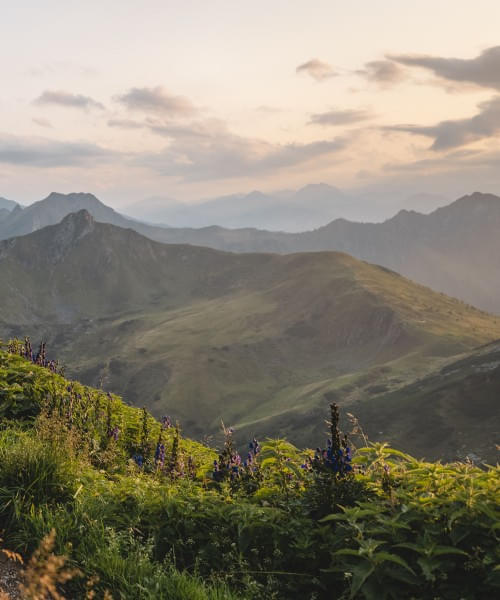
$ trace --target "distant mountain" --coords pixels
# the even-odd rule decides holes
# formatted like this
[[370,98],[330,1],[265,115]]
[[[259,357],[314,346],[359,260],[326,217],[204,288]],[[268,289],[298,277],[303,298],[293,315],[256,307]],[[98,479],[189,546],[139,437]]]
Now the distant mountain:
[[106,206],[90,193],[77,193],[67,194],[51,193],[48,197],[23,209],[17,205],[7,218],[0,225],[0,239],[27,234],[47,226],[59,223],[66,215],[84,209],[88,211],[98,220],[126,227],[129,222],[111,208]]
[[362,202],[334,187],[324,184],[315,184],[306,186],[297,191],[284,194],[265,194],[257,190],[247,194],[237,194],[219,197],[195,204],[178,203],[169,198],[152,198],[127,207],[126,212],[139,219],[158,224],[167,224],[173,227],[184,227],[197,228],[217,225],[226,228],[257,228],[269,230],[300,231],[317,227],[338,217],[351,218],[355,219],[369,208],[369,202]]
[[[295,254],[232,254],[195,246],[159,244],[130,230],[96,222],[86,210],[66,216],[61,223],[29,234],[0,242],[0,280],[8,283],[0,304],[0,336],[30,334],[34,340],[45,337],[52,352],[72,367],[71,374],[91,384],[102,380],[135,405],[146,405],[158,415],[168,412],[181,419],[184,429],[193,435],[217,431],[221,418],[241,429],[264,436],[285,430],[293,440],[312,444],[317,410],[324,410],[323,393],[351,386],[363,393],[367,386],[385,385],[400,386],[427,373],[448,358],[500,337],[500,323],[493,317],[416,284],[384,268],[368,264],[341,253],[330,252]],[[395,421],[406,418],[396,410],[386,416]]]
[[227,229],[216,226],[199,229],[156,227],[128,219],[103,204],[90,194],[52,194],[46,199],[22,210],[16,208],[7,219],[0,221],[0,239],[27,233],[49,224],[55,224],[72,211],[85,207],[97,220],[132,229],[156,241],[167,243],[199,245],[232,252],[262,252],[287,253],[331,250],[345,252],[361,259],[388,267],[418,282],[491,312],[500,313],[500,262],[496,257],[500,256],[500,197],[475,192],[429,214],[403,210],[383,223],[360,223],[339,219],[315,230],[298,233],[271,232],[254,229]]
[[128,218],[103,203],[90,193],[77,193],[63,194],[52,192],[49,196],[24,208],[16,204],[14,208],[0,223],[0,240],[28,234],[50,225],[58,224],[68,215],[81,210],[86,210],[95,219],[100,222],[112,224],[124,228],[130,228],[152,239],[163,241],[171,237],[175,238],[179,236],[196,237],[198,230],[188,230],[184,233],[180,230],[148,225],[147,223]]
[[500,197],[477,192],[427,214],[404,210],[383,223],[359,223],[338,219],[318,229],[296,234],[250,230],[228,230],[216,227],[197,230],[186,229],[154,231],[151,236],[164,242],[191,243],[237,252],[275,252],[284,253],[332,250],[345,252],[364,260],[386,266],[414,280],[492,312],[500,313],[500,262],[496,257],[500,256]]
[[8,209],[4,208],[0,208],[0,223],[6,219],[9,216],[10,212]]
[[447,198],[439,194],[423,193],[415,194],[407,198],[388,198],[380,194],[370,193],[347,193],[333,186],[321,183],[308,185],[298,190],[286,190],[264,193],[256,190],[248,194],[234,194],[191,204],[182,203],[168,197],[153,197],[130,205],[123,211],[138,219],[157,225],[166,225],[181,228],[198,228],[216,225],[226,228],[254,228],[277,231],[298,232],[317,228],[337,218],[343,218],[361,222],[372,221],[381,221],[403,208],[417,209],[425,213],[449,203]]
[[7,198],[0,197],[0,209],[5,209],[10,212],[12,210],[17,206],[17,203],[11,200],[5,199]]
[[407,197],[402,203],[400,209],[417,210],[418,212],[426,214],[432,212],[438,208],[448,205],[452,201],[448,198],[440,194],[426,193],[419,193],[417,194],[413,194]]

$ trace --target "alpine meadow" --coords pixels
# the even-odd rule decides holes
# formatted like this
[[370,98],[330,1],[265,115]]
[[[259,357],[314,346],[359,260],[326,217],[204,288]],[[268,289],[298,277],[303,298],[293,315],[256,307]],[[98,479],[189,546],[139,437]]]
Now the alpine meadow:
[[3,8],[1,21],[0,162],[0,600],[489,600],[500,596],[500,169],[500,47],[498,37],[500,5],[492,0],[399,3],[387,0],[254,3],[153,0],[74,3],[26,1]]

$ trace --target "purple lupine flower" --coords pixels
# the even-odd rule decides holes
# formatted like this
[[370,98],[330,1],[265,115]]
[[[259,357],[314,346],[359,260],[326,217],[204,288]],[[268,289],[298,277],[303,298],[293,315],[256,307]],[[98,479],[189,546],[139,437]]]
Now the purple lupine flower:
[[163,429],[167,429],[172,427],[171,419],[170,416],[163,416],[161,420],[162,426]]
[[155,461],[157,465],[157,466],[162,467],[164,466],[165,456],[165,446],[164,444],[159,442],[157,445],[155,453]]

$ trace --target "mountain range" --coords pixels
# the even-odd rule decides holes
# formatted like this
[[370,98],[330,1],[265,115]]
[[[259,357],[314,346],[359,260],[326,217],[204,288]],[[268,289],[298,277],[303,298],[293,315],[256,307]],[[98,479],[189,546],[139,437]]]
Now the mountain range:
[[[339,394],[339,403],[359,414],[366,402],[374,403],[380,393],[394,393],[480,345],[500,338],[499,319],[410,281],[388,269],[363,262],[341,252],[317,252],[284,255],[263,253],[236,254],[188,245],[167,245],[152,241],[132,230],[98,222],[84,210],[66,216],[61,223],[0,242],[0,280],[5,283],[0,312],[0,334],[45,338],[57,356],[69,366],[70,374],[88,383],[100,383],[123,394],[130,403],[147,406],[158,416],[167,412],[180,419],[187,433],[197,436],[218,430],[221,418],[251,435],[287,434],[291,440],[310,445],[316,437],[317,412],[326,410],[324,396],[327,392]],[[406,404],[396,408],[389,401],[390,411],[379,414],[395,424],[406,419]],[[476,438],[464,436],[460,443],[468,450],[476,450]],[[416,452],[432,458],[433,450],[417,443]],[[446,451],[453,457],[460,450],[450,441]],[[401,427],[400,443],[404,449],[406,430]],[[488,435],[494,422],[484,424]]]
[[284,190],[267,194],[257,190],[247,194],[236,194],[219,197],[191,204],[183,203],[167,197],[154,197],[140,201],[126,207],[125,212],[141,220],[159,224],[167,224],[172,227],[185,227],[198,228],[217,225],[227,228],[255,228],[280,231],[296,232],[319,227],[337,218],[344,218],[356,221],[383,220],[403,208],[419,206],[425,213],[449,202],[446,198],[438,194],[421,193],[405,199],[381,197],[372,192],[366,195],[347,193],[333,186],[322,183],[306,185],[298,190]]
[[0,221],[0,239],[27,234],[47,225],[56,224],[68,214],[83,209],[92,214],[96,220],[132,229],[153,240],[166,243],[199,245],[226,251],[251,253],[256,252],[291,253],[331,250],[345,252],[361,259],[388,267],[420,283],[494,313],[500,313],[500,262],[493,258],[500,255],[500,198],[494,195],[475,192],[429,214],[404,210],[382,223],[361,223],[338,219],[318,229],[297,233],[276,232],[253,229],[227,229],[217,226],[196,229],[152,226],[126,217],[106,206],[91,194],[51,194],[45,199],[23,209],[18,206]]

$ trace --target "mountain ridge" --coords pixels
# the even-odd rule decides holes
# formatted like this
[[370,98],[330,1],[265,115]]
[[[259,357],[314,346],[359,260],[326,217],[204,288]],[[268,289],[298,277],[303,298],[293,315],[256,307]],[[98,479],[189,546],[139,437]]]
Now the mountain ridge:
[[[315,230],[298,233],[275,232],[248,228],[231,230],[216,226],[199,229],[156,227],[128,219],[105,206],[93,196],[91,203],[82,201],[88,196],[78,196],[97,220],[105,221],[121,227],[130,228],[149,238],[162,243],[189,244],[240,253],[268,252],[285,254],[298,252],[335,251],[345,252],[358,258],[390,268],[413,280],[492,312],[500,313],[500,264],[490,259],[500,254],[500,198],[494,195],[476,192],[458,199],[447,207],[442,207],[429,214],[403,210],[382,223],[360,223],[338,219]],[[65,203],[67,196],[57,195],[65,210],[56,214],[50,211],[44,211],[45,201],[40,201],[35,207],[17,211],[15,218],[9,217],[0,222],[0,239],[31,232],[43,224],[53,224],[60,221],[76,202]],[[43,219],[38,214],[41,210]]]
[[3,197],[0,197],[0,209],[5,209],[9,211],[9,212],[13,210],[19,204],[14,201],[7,199]]
[[500,336],[500,324],[494,317],[412,282],[386,268],[362,262],[344,253],[334,252],[286,254],[235,254],[196,246],[159,244],[133,231],[95,221],[86,210],[66,217],[62,222],[27,235],[0,242],[0,278],[8,283],[0,311],[0,335],[43,337],[62,361],[73,366],[72,375],[96,386],[101,379],[135,405],[147,404],[157,417],[168,412],[181,419],[190,435],[201,436],[200,423],[215,433],[222,417],[236,426],[272,423],[271,415],[281,415],[280,427],[296,440],[301,432],[312,441],[311,416],[322,405],[324,393],[350,385],[365,396],[367,387],[382,384],[396,389],[404,380],[423,375],[443,361]]

